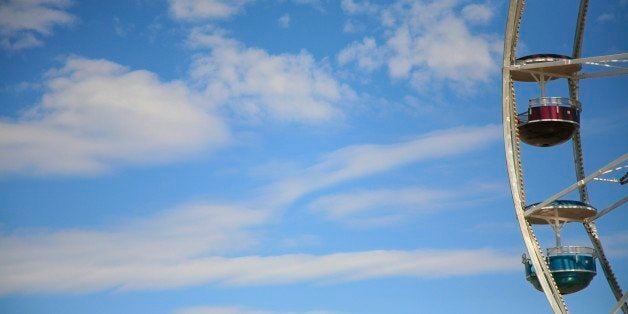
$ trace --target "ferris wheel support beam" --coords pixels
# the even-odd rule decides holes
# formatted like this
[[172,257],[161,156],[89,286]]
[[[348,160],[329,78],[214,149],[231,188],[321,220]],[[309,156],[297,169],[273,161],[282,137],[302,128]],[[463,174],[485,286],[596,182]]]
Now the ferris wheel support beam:
[[[582,45],[588,7],[588,0],[581,0],[578,15],[575,33],[574,36],[573,50],[572,57],[577,59],[581,57]],[[579,128],[575,133],[572,140],[576,177],[579,181],[583,180],[585,176],[580,133]],[[568,84],[571,101],[579,101],[579,79],[569,78]],[[580,197],[581,202],[589,203],[588,193],[585,184],[578,186]]]
[[[593,221],[588,222],[584,222],[583,225],[588,234],[591,241],[596,250],[597,256],[601,265],[606,278],[609,285],[615,297],[618,302],[623,297],[622,290],[616,278],[608,260],[603,250],[600,238],[595,225]],[[628,305],[624,303],[621,307],[624,313],[628,313]]]
[[[617,64],[628,62],[628,53],[617,54],[582,58],[567,59],[555,61],[539,63],[521,64],[516,64],[508,66],[509,70],[513,71],[529,73],[536,75],[542,75],[550,77],[571,79],[575,80],[615,76],[628,74],[628,68],[622,66]],[[583,72],[572,74],[559,73],[560,68],[571,65],[583,65],[596,66],[605,70],[592,71],[587,73]]]
[[628,202],[628,197],[625,197],[614,203],[610,206],[601,211],[593,217],[588,220],[590,221],[594,221],[603,216],[607,214],[611,211],[621,206],[627,202]]
[[504,141],[507,167],[515,211],[524,242],[532,264],[537,271],[537,277],[544,293],[554,313],[568,313],[565,303],[550,272],[546,261],[530,225],[526,220],[524,215],[525,195],[523,188],[523,177],[520,158],[520,146],[516,121],[516,106],[514,94],[514,88],[509,67],[514,64],[516,48],[520,23],[524,6],[524,0],[510,0],[508,14],[504,44],[504,53],[502,73],[502,93]]
[[544,201],[530,208],[525,212],[525,216],[528,217],[535,214],[539,210],[554,201],[582,186],[584,186],[589,182],[607,173],[618,165],[628,161],[628,153],[626,153],[611,162],[588,176],[580,180],[561,191],[553,195]]
[[620,308],[624,308],[627,305],[628,301],[628,293],[627,293],[622,296],[622,297],[618,302],[614,308],[612,309],[610,313],[613,314],[619,313]]
[[539,63],[521,64],[516,64],[508,66],[509,69],[514,70],[525,70],[541,68],[547,68],[558,67],[568,65],[584,64],[593,65],[606,66],[611,63],[628,61],[628,53],[619,53],[621,54],[616,54],[600,56],[580,58],[581,57],[548,62]]
[[628,69],[618,69],[620,70],[610,71],[603,71],[592,73],[585,73],[577,76],[578,79],[582,79],[597,78],[615,76],[625,75],[628,74]]
[[[611,289],[616,299],[621,300],[623,296],[622,290],[612,270],[610,263],[606,257],[597,229],[593,221],[585,221],[583,225],[596,251],[603,271]],[[574,35],[573,52],[572,57],[575,59],[581,58],[582,45],[589,0],[581,0],[579,10],[575,33]],[[585,177],[580,130],[578,129],[573,136],[572,142],[576,178],[580,183]],[[568,84],[571,100],[577,102],[579,99],[579,78],[568,78]],[[580,198],[581,202],[590,203],[586,183],[578,186]],[[625,304],[621,306],[624,313],[628,313],[628,305]]]

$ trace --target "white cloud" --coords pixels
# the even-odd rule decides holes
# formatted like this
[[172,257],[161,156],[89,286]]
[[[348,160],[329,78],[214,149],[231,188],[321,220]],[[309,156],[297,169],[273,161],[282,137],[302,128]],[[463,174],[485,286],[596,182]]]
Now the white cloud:
[[366,214],[375,214],[375,216],[396,216],[399,218],[421,212],[427,212],[442,208],[449,201],[453,201],[458,195],[453,191],[445,191],[433,190],[422,188],[403,188],[405,189],[393,190],[388,189],[378,190],[371,190],[355,191],[347,193],[328,195],[319,198],[310,203],[308,207],[315,212],[321,212],[330,219],[335,220],[347,220],[360,219],[360,216]]
[[598,23],[602,23],[612,21],[616,20],[615,19],[615,15],[612,13],[602,13],[604,14],[600,14],[596,19],[596,20]]
[[461,127],[428,133],[409,141],[393,144],[385,144],[357,145],[346,147],[326,155],[320,162],[274,184],[269,192],[273,199],[268,201],[283,204],[291,202],[313,191],[346,181],[380,173],[409,164],[432,159],[456,155],[483,148],[498,141],[501,137],[501,128],[495,124],[481,127]]
[[1,44],[3,48],[7,50],[11,50],[15,51],[23,49],[36,47],[43,46],[44,42],[39,39],[31,33],[24,33],[13,40],[6,38],[1,38]]
[[[206,205],[200,204],[176,208],[151,217],[125,223],[101,230],[71,229],[52,232],[30,232],[26,231],[0,236],[0,247],[4,253],[0,257],[0,275],[3,279],[0,285],[0,293],[35,291],[52,292],[87,292],[110,288],[130,286],[141,286],[146,287],[191,285],[198,281],[184,274],[192,272],[203,256],[232,253],[255,244],[255,238],[250,235],[249,229],[267,221],[268,217],[265,212],[248,210],[232,206]],[[187,278],[180,280],[173,277],[164,281],[152,271],[166,271],[172,274],[177,273]],[[221,258],[209,258],[207,264],[220,263]],[[218,274],[227,270],[216,268]],[[209,277],[200,280],[211,281]]]
[[[254,212],[238,211],[228,207],[213,207],[201,206],[134,223],[108,231],[82,230],[68,230],[45,234],[0,236],[0,249],[4,252],[0,257],[0,294],[23,293],[82,293],[108,289],[125,290],[170,289],[205,284],[236,286],[251,286],[305,283],[331,283],[393,277],[435,278],[502,272],[519,268],[518,257],[487,249],[469,250],[415,250],[411,251],[385,250],[335,253],[326,255],[292,254],[273,256],[253,256],[231,257],[212,256],[211,253],[226,249],[231,245],[241,245],[243,240],[250,240],[242,230],[261,222],[265,217]],[[475,261],[459,268],[460,260]]]
[[296,55],[290,54],[272,55],[261,49],[244,47],[241,43],[226,38],[215,32],[208,33],[201,29],[195,29],[190,36],[189,44],[194,47],[211,47],[211,53],[197,56],[191,68],[191,76],[204,92],[206,97],[241,116],[249,119],[270,118],[282,121],[316,123],[336,119],[342,116],[340,108],[354,97],[352,89],[337,81],[329,70],[323,65],[316,62],[311,55],[305,52]]
[[76,19],[65,10],[71,5],[71,1],[67,0],[9,0],[0,3],[0,46],[7,50],[18,50],[43,45],[43,41],[38,37],[51,35],[54,27],[70,24]]
[[493,11],[486,5],[480,4],[469,4],[462,9],[462,15],[464,18],[466,20],[473,23],[484,24],[488,22],[492,19],[493,15]]
[[286,28],[290,26],[290,20],[291,22],[290,15],[288,14],[283,14],[278,20],[279,25],[284,28]]
[[[508,271],[518,268],[518,258],[487,249],[478,250],[416,250],[412,251],[384,250],[338,253],[326,255],[293,254],[269,257],[249,257],[237,258],[243,265],[254,266],[246,271],[224,279],[224,284],[239,286],[294,283],[301,282],[313,282],[330,283],[392,277],[405,276],[423,278],[434,278]],[[477,262],[467,268],[454,267],[461,260],[472,260]]]
[[199,20],[224,19],[232,16],[240,12],[246,4],[254,1],[252,0],[170,0],[170,13],[175,19],[192,21]]
[[134,24],[127,23],[123,22],[120,18],[116,17],[113,17],[112,22],[114,30],[118,36],[122,37],[126,37],[128,34],[132,32],[134,28]]
[[[288,0],[296,5],[300,5],[309,6],[319,12],[324,13],[326,12],[325,5],[322,0]],[[283,3],[281,2],[286,2],[286,0],[279,0],[278,2]]]
[[373,14],[377,13],[378,9],[379,9],[377,5],[373,4],[368,1],[357,2],[353,0],[341,0],[341,6],[342,10],[347,13],[352,15],[361,14]]
[[[408,62],[413,72],[420,72],[426,68],[432,76],[438,79],[447,79],[455,82],[471,84],[480,81],[487,81],[490,74],[498,69],[491,56],[491,43],[484,38],[472,35],[460,19],[449,17],[436,22],[433,29],[420,38],[413,37],[407,47],[398,47],[394,51],[392,64],[396,61]],[[411,55],[405,55],[407,50]],[[391,73],[395,73],[391,68]]]
[[489,76],[498,69],[494,59],[493,42],[486,36],[473,34],[464,20],[455,14],[453,1],[426,3],[416,2],[409,9],[404,7],[393,7],[392,14],[398,16],[401,22],[397,25],[394,35],[389,39],[387,44],[393,53],[388,65],[392,77],[400,78],[422,76],[432,77],[437,79],[472,85],[476,82],[487,81]]
[[349,20],[348,19],[343,26],[343,32],[349,34],[357,33],[365,30],[366,27],[364,25],[357,22],[355,21]]
[[466,208],[475,203],[484,202],[495,194],[495,188],[487,185],[475,184],[467,187],[453,187],[449,190],[420,187],[409,187],[397,189],[382,189],[360,190],[343,193],[327,195],[318,198],[309,203],[308,207],[312,212],[321,214],[330,220],[361,227],[386,226],[414,220],[417,216],[437,211],[450,210],[460,210]]
[[127,163],[138,164],[164,162],[220,144],[227,139],[228,133],[221,121],[209,113],[209,108],[201,106],[200,101],[180,82],[161,82],[154,73],[146,71],[131,71],[118,64],[104,60],[93,60],[70,57],[63,68],[49,72],[46,83],[47,89],[40,103],[17,119],[0,121],[0,173],[63,174],[75,174],[96,173],[108,170],[114,165]]
[[[379,12],[381,10],[379,6],[368,1],[361,1],[357,2],[353,0],[342,0],[340,4],[341,4],[341,8],[347,15],[354,16],[360,16],[364,15],[369,16],[376,16]],[[358,21],[356,20],[347,20],[343,26],[343,32],[351,34],[360,32],[365,30],[366,26]]]
[[191,307],[177,310],[173,313],[178,314],[274,314],[273,312],[258,310],[251,309],[243,307],[231,306],[199,306],[197,307]]
[[[370,45],[371,38],[365,38],[362,43],[353,43],[342,51],[337,58],[345,60],[344,64],[354,60],[358,67],[368,70],[373,70],[386,59],[391,79],[408,79],[417,90],[422,90],[436,82],[445,82],[467,89],[481,82],[487,82],[490,76],[497,72],[497,57],[499,40],[494,36],[472,31],[470,24],[484,24],[491,20],[492,12],[486,5],[467,5],[458,13],[458,1],[409,1],[401,0],[383,9],[380,15],[380,21],[386,30],[382,35],[384,43],[380,46]],[[380,62],[363,62],[370,59]],[[372,52],[377,53],[374,58]]]
[[178,314],[340,314],[340,312],[324,311],[317,310],[311,311],[298,312],[292,311],[273,311],[254,309],[238,306],[199,306],[197,307],[190,307],[177,310],[173,313]]
[[365,37],[362,42],[355,42],[346,47],[338,54],[337,59],[340,65],[344,65],[355,61],[359,67],[368,71],[372,71],[380,67],[384,63],[385,57],[385,52],[382,48],[377,46],[375,39],[369,37]]

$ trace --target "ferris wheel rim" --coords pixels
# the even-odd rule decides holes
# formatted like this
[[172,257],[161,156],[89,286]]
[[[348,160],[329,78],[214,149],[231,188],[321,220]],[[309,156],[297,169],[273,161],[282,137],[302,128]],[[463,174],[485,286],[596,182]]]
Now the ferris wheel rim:
[[[532,264],[541,274],[539,283],[554,313],[568,313],[567,307],[561,293],[558,289],[541,250],[532,228],[524,213],[525,201],[525,190],[520,152],[514,81],[529,82],[538,82],[543,85],[545,81],[565,77],[568,81],[570,99],[576,103],[579,98],[579,79],[628,74],[628,69],[621,68],[613,72],[585,74],[579,72],[583,65],[601,65],[595,62],[603,61],[602,66],[608,66],[607,62],[628,61],[628,54],[581,58],[583,34],[589,0],[581,0],[579,10],[573,45],[573,53],[571,57],[565,56],[560,60],[548,60],[547,64],[530,62],[524,65],[526,57],[517,59],[515,51],[519,35],[519,28],[526,0],[510,0],[505,34],[502,76],[502,94],[503,130],[507,170],[516,214],[522,236]],[[598,255],[602,269],[614,295],[618,300],[624,297],[608,261],[605,256],[593,219],[585,219],[583,225]],[[580,181],[585,177],[579,127],[572,136],[573,153],[576,177]],[[577,185],[582,203],[589,203],[589,199],[586,184]],[[540,54],[528,56],[527,60],[541,59]],[[556,73],[555,68],[560,68],[563,73]],[[628,314],[628,304],[622,309]],[[553,54],[544,54],[549,58]]]
[[517,219],[531,263],[539,272],[539,283],[553,311],[557,313],[567,313],[566,305],[552,277],[549,272],[549,268],[544,258],[530,225],[526,220],[523,213],[523,208],[525,201],[525,197],[519,161],[519,145],[517,131],[516,105],[514,98],[514,87],[509,67],[515,63],[515,53],[522,13],[524,6],[524,0],[511,0],[509,4],[508,15],[504,43],[504,50],[502,74],[502,92],[503,132],[508,175]]

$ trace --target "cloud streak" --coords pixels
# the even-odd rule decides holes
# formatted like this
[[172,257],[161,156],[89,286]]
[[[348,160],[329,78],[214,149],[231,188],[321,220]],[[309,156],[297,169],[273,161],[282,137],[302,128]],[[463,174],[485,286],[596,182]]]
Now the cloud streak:
[[169,3],[171,16],[178,20],[190,21],[213,20],[217,20],[229,18],[241,11],[247,3],[253,2],[253,0],[170,0]]
[[[0,270],[3,280],[0,284],[0,294],[43,292],[41,293],[82,293],[110,289],[123,290],[168,289],[205,284],[240,287],[249,286],[282,285],[301,283],[326,284],[394,277],[409,277],[425,279],[507,272],[519,269],[518,256],[488,249],[468,250],[415,250],[411,251],[385,250],[334,253],[325,255],[293,254],[266,256],[221,257],[217,256],[176,259],[137,259],[122,241],[131,239],[118,239],[113,247],[104,248],[88,234],[62,234],[49,237],[22,239],[23,243],[15,243],[15,239],[2,239],[0,246],[6,254],[0,257]],[[460,260],[473,261],[460,267]],[[135,248],[142,252],[147,249],[143,245]],[[160,246],[165,252],[173,246]]]
[[495,194],[495,188],[473,185],[465,187],[455,187],[447,190],[421,187],[409,187],[398,189],[386,189],[360,190],[343,193],[322,196],[309,203],[308,207],[311,211],[322,215],[330,220],[352,225],[364,226],[377,225],[387,225],[404,221],[410,221],[418,216],[442,210],[463,209],[471,204],[483,201]]
[[239,306],[198,306],[196,307],[191,307],[179,309],[174,312],[176,314],[339,314],[342,312],[316,310],[312,311],[304,311],[300,312],[294,311],[272,311],[255,309]]
[[[191,284],[196,281],[184,274],[193,271],[203,256],[229,254],[240,251],[257,243],[250,230],[268,221],[267,213],[245,209],[235,206],[198,204],[178,207],[154,216],[124,223],[100,230],[94,229],[69,229],[52,232],[35,232],[23,231],[0,237],[0,249],[4,252],[0,258],[0,275],[3,279],[0,285],[0,293],[33,292],[86,292],[125,286],[150,288],[152,284],[171,287]],[[164,271],[175,277],[167,279],[153,272]],[[175,279],[180,275],[187,278],[181,283]],[[204,279],[210,282],[211,276]]]
[[357,145],[346,147],[325,155],[321,161],[301,171],[274,184],[268,192],[274,197],[274,201],[282,204],[289,203],[313,191],[332,186],[339,183],[385,172],[408,164],[456,155],[483,148],[494,143],[501,138],[501,131],[498,125],[488,125],[480,127],[460,127],[428,133],[409,141],[392,144],[377,144]]
[[0,4],[0,46],[6,50],[14,51],[43,45],[42,36],[50,36],[55,26],[62,26],[72,24],[76,18],[65,10],[73,3],[68,0],[31,0],[27,1],[15,0],[7,0]]

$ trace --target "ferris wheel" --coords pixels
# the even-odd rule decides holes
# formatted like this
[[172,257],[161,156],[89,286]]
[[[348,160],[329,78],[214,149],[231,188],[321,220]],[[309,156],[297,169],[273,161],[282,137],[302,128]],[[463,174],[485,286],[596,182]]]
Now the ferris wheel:
[[[578,12],[573,47],[572,56],[543,53],[520,57],[516,57],[516,49],[519,38],[519,32],[525,4],[525,0],[510,0],[504,44],[502,93],[503,125],[506,161],[515,212],[527,252],[523,256],[526,279],[537,289],[544,293],[554,313],[569,313],[563,295],[577,292],[587,287],[597,272],[597,260],[617,302],[611,313],[628,313],[628,293],[624,295],[606,256],[595,224],[596,220],[627,202],[628,197],[624,197],[601,210],[596,209],[589,198],[586,184],[596,182],[609,182],[622,188],[628,181],[628,157],[626,153],[613,160],[611,156],[607,165],[589,175],[585,175],[580,128],[580,114],[582,106],[579,100],[579,80],[628,74],[628,68],[622,66],[628,59],[628,53],[583,58],[581,54],[585,23],[589,4],[587,0],[581,0]],[[532,204],[527,203],[523,174],[524,166],[521,156],[521,142],[536,149],[551,149],[557,145],[568,141],[572,144],[573,158],[576,182],[541,202]],[[581,246],[562,246],[560,230],[567,223],[581,223],[591,242],[591,247]],[[540,97],[531,99],[525,108],[518,109],[515,96],[515,82],[538,84]],[[533,226],[537,227],[550,226],[555,233],[555,246],[543,251],[535,235]],[[555,80],[567,80],[568,96],[546,94],[546,83]],[[562,199],[576,189],[579,194],[579,200]]]

